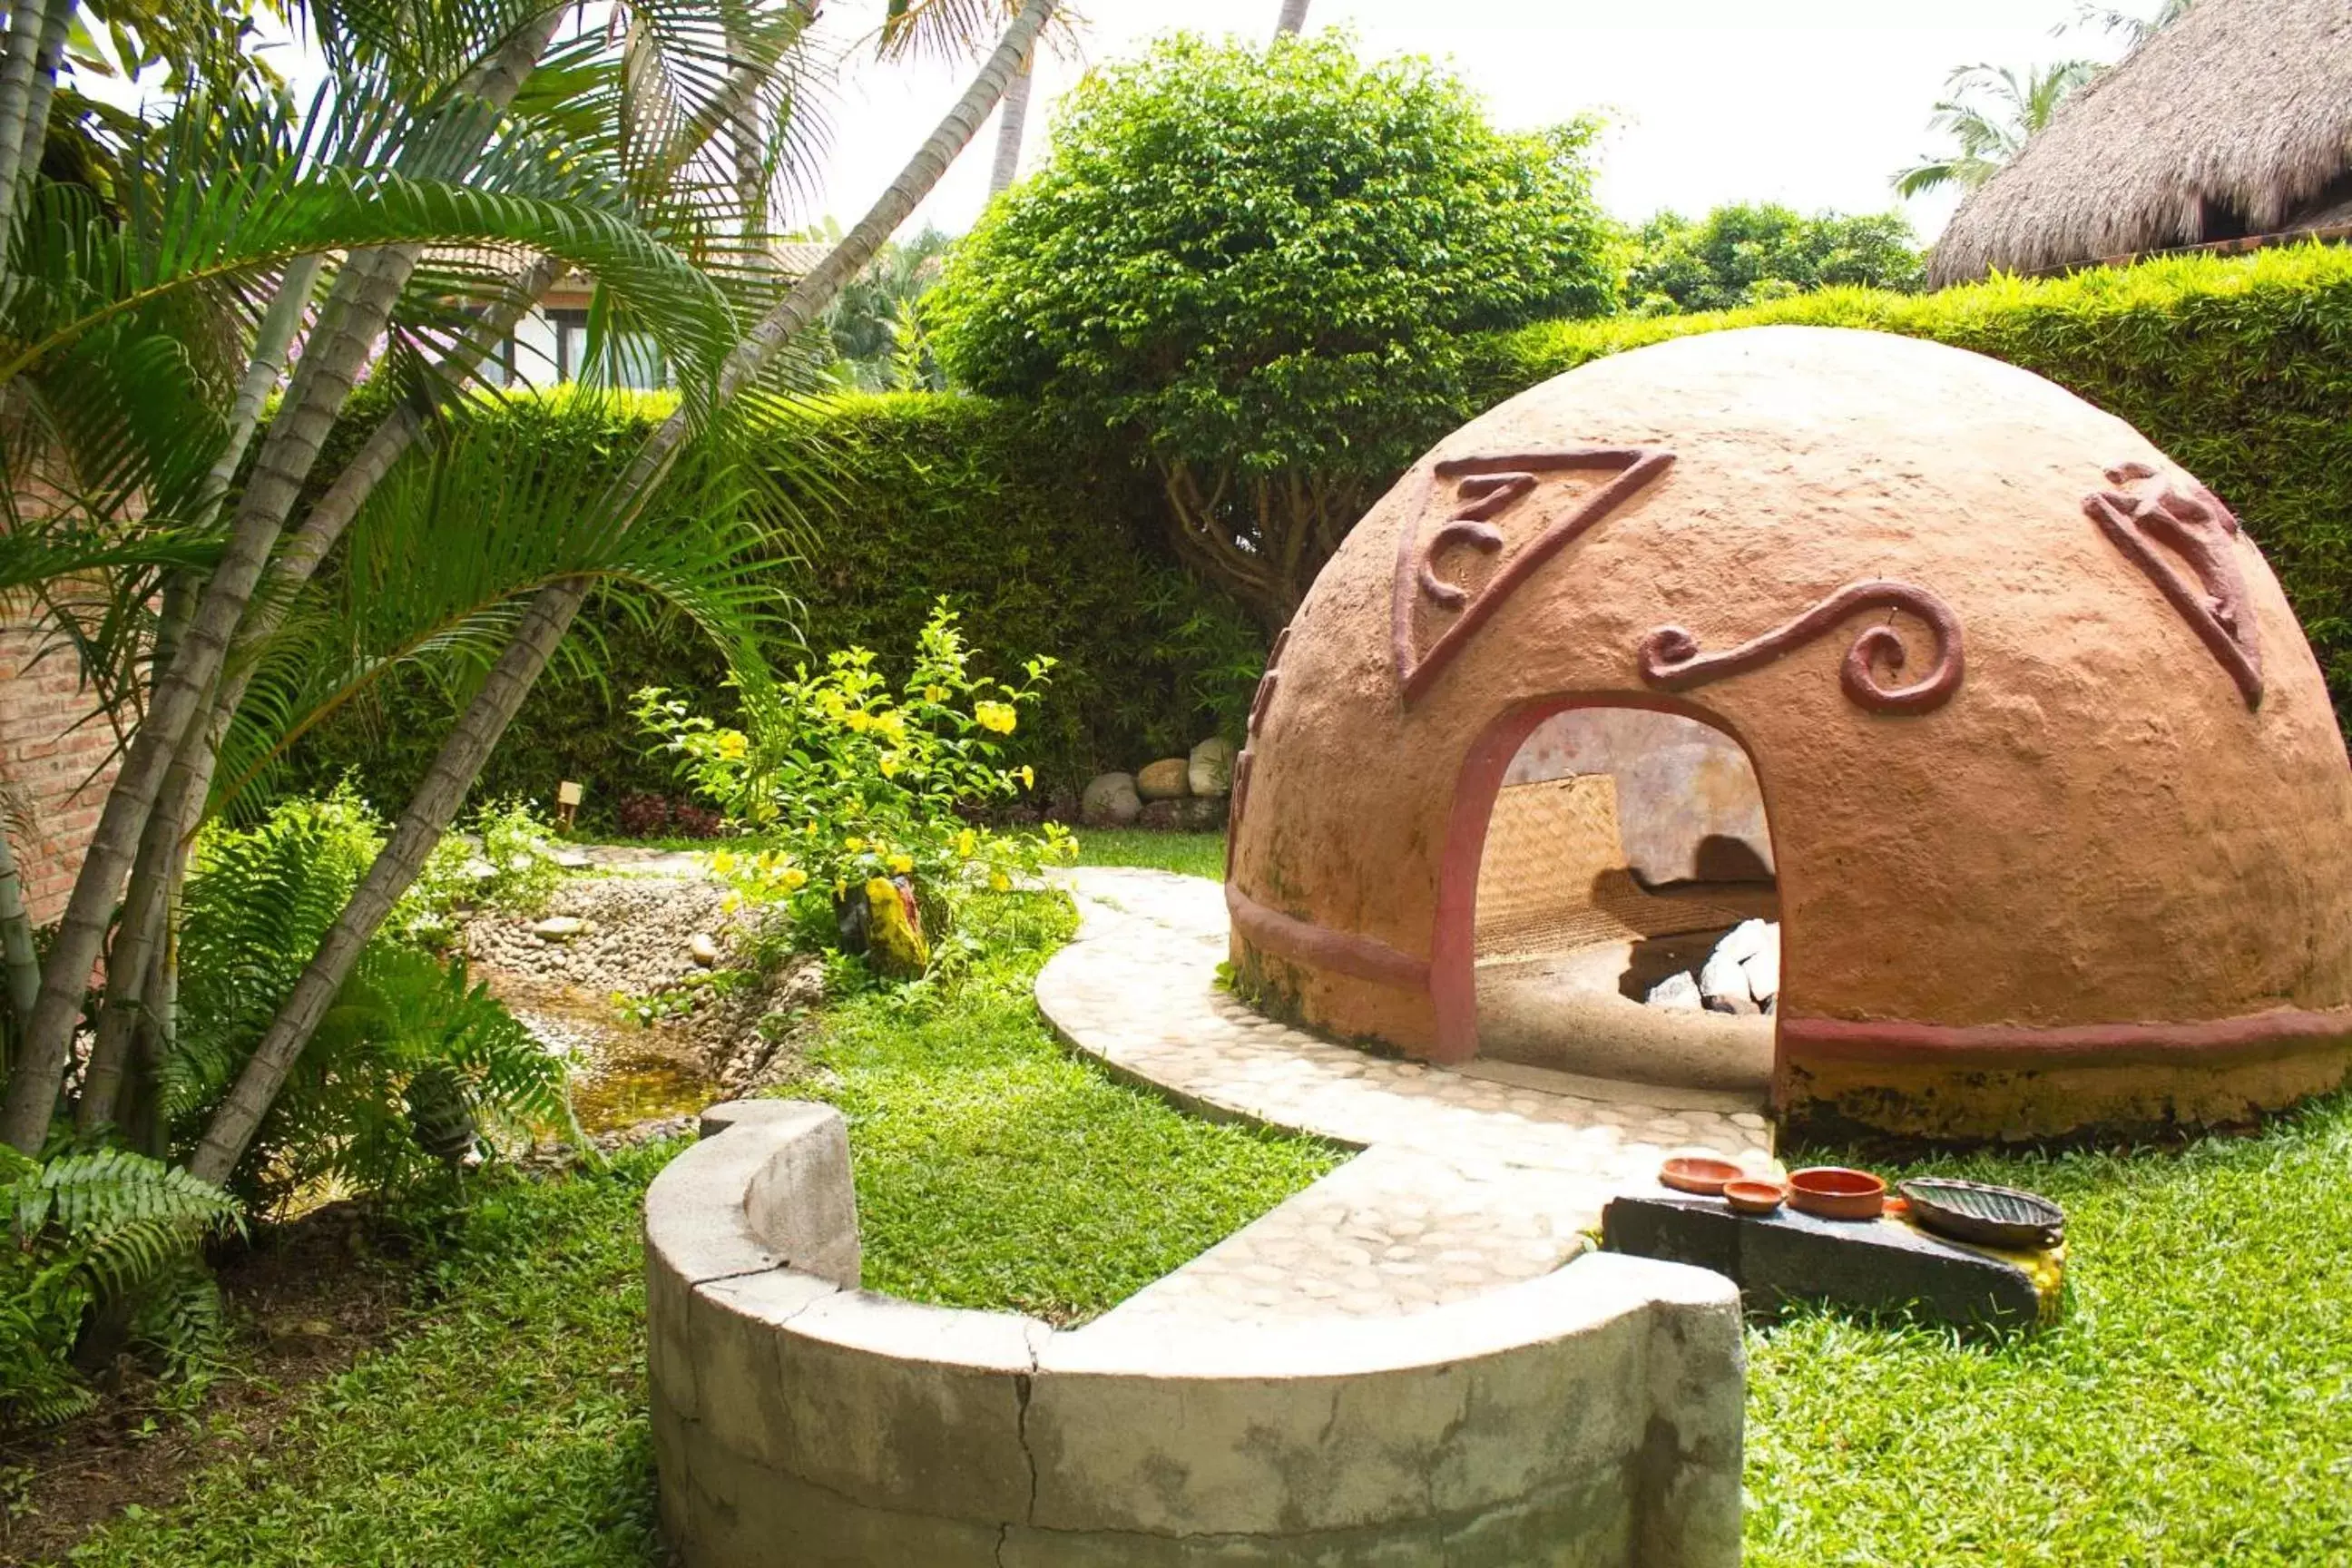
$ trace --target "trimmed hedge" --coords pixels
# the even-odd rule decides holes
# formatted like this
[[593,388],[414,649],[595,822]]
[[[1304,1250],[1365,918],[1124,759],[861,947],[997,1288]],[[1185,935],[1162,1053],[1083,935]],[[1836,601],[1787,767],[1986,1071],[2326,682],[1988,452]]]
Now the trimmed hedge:
[[[779,569],[778,590],[803,600],[806,646],[821,652],[858,643],[899,660],[933,597],[953,598],[976,648],[1004,666],[1035,652],[1062,660],[1026,753],[1049,785],[1066,791],[1095,772],[1175,752],[1210,731],[1235,733],[1265,651],[1262,637],[1231,603],[1171,564],[1163,549],[1162,500],[1131,454],[1107,445],[1085,451],[1023,406],[961,395],[914,395],[843,398],[791,439],[816,437],[833,455],[835,494],[802,498],[821,526],[822,544],[805,569]],[[1843,288],[1722,313],[1546,323],[1475,340],[1472,358],[1482,394],[1460,418],[1594,358],[1694,332],[1774,323],[1865,328],[1935,339],[2040,373],[2139,427],[2236,508],[2277,572],[2326,673],[2340,715],[2352,715],[2352,249],[2306,245],[2228,258],[2178,258],[2040,281],[2000,279],[1921,297]],[[700,693],[725,711],[719,661],[688,627],[665,625],[648,635],[610,611],[592,619],[607,642],[604,683],[550,676],[524,710],[477,793],[550,797],[560,777],[590,784],[589,817],[604,822],[623,793],[674,793],[664,764],[647,758],[625,709],[628,692],[648,682]],[[380,801],[402,800],[446,731],[450,710],[418,682],[390,693],[374,719],[342,720],[303,748],[292,783],[313,783],[353,767]],[[614,451],[664,407],[646,399],[597,447]]]
[[[1169,563],[1159,542],[1156,492],[1144,474],[1119,460],[1075,458],[1066,439],[1018,407],[961,395],[845,395],[777,437],[822,453],[826,482],[793,490],[820,537],[804,565],[777,564],[777,594],[799,601],[803,647],[771,650],[780,668],[856,644],[876,650],[888,668],[905,661],[931,602],[944,595],[955,604],[981,667],[1007,677],[1035,653],[1057,659],[1042,709],[1024,727],[1022,758],[1037,765],[1041,790],[1072,790],[1094,773],[1178,753],[1213,731],[1237,734],[1263,660],[1264,642],[1236,607]],[[476,787],[477,800],[518,793],[548,804],[562,778],[588,784],[584,816],[604,826],[625,794],[680,794],[666,761],[649,756],[627,707],[636,687],[654,683],[691,694],[719,713],[733,710],[720,659],[690,625],[672,616],[646,630],[613,608],[591,609],[583,625],[604,643],[600,679],[549,673],[526,704]],[[391,808],[405,799],[449,727],[451,702],[415,678],[394,681],[376,702],[321,728],[298,752],[289,784],[302,788],[354,771],[372,799]],[[570,444],[550,460],[603,460],[625,452],[667,408],[667,399],[635,399],[583,449]],[[532,417],[538,399],[515,399],[516,417]]]
[[1539,324],[1488,343],[1490,403],[1598,357],[1689,333],[1766,324],[1800,324],[1874,329],[1938,341],[2032,369],[2132,424],[2221,495],[2237,511],[2279,575],[2325,669],[2340,717],[2352,716],[2352,249],[2307,244],[2235,258],[2173,258],[2043,280],[2000,279],[1920,297],[1840,289],[1717,314]]

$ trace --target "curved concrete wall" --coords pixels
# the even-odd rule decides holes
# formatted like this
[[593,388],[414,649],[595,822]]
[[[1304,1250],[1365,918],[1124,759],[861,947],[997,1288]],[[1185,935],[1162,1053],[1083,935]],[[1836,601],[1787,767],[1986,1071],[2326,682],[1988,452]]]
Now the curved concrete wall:
[[1738,1561],[1742,1369],[1737,1298],[1729,1282],[1700,1269],[1595,1254],[1538,1279],[1411,1317],[1261,1326],[1216,1321],[1057,1331],[1023,1316],[926,1308],[860,1289],[845,1128],[831,1108],[771,1100],[718,1109],[705,1121],[726,1130],[677,1158],[653,1184],[646,1202],[650,1383],[664,1522],[691,1568],[798,1568],[801,1564],[962,1565],[1421,1564],[1729,1568]]

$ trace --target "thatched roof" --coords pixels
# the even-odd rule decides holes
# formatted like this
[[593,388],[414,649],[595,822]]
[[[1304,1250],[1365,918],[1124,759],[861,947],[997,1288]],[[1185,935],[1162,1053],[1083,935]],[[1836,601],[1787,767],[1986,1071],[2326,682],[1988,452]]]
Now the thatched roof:
[[[2021,272],[2199,243],[2243,232],[2259,235],[2313,226],[2318,202],[2338,207],[2346,193],[2328,188],[2352,170],[2352,5],[2346,0],[2201,0],[2187,15],[2070,100],[2005,169],[1969,196],[1933,249],[1929,279],[1937,286],[1982,277],[1991,268]],[[2225,211],[2233,216],[2226,233],[2210,232],[2207,215]]]

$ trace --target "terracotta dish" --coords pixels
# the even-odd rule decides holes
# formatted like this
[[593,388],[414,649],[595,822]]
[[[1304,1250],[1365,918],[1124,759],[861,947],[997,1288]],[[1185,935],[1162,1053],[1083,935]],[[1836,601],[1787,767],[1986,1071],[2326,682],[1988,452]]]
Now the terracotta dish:
[[1744,1173],[1741,1167],[1732,1162],[1706,1156],[1678,1156],[1665,1161],[1660,1169],[1659,1179],[1663,1185],[1680,1192],[1706,1196],[1719,1196],[1727,1183],[1740,1178]]
[[1726,1182],[1721,1194],[1734,1212],[1754,1215],[1770,1215],[1780,1207],[1787,1197],[1787,1189],[1777,1182],[1743,1178]]
[[1798,1211],[1823,1218],[1841,1220],[1866,1220],[1877,1218],[1885,1207],[1886,1185],[1881,1178],[1863,1171],[1840,1167],[1815,1167],[1798,1171],[1790,1177],[1790,1204]]

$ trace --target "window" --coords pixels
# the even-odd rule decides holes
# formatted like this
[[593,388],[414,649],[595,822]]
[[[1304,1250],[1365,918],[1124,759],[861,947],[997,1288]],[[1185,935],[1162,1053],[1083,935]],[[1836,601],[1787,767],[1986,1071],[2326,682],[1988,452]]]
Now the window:
[[[645,390],[659,390],[670,383],[657,342],[649,333],[618,332],[608,335],[613,385]],[[578,381],[586,371],[588,360],[588,311],[577,310],[557,310],[547,312],[554,330],[556,374],[559,381]]]

